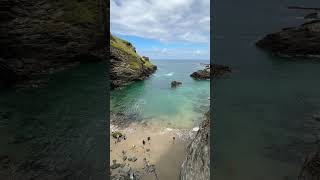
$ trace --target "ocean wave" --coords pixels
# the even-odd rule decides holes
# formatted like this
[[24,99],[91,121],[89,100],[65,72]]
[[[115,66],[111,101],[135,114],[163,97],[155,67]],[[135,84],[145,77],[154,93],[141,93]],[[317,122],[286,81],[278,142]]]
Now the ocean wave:
[[174,72],[170,72],[170,73],[165,74],[165,76],[173,76]]
[[168,133],[179,138],[180,139],[184,141],[187,141],[191,139],[195,136],[196,132],[192,130],[188,129],[184,129],[170,128],[165,128],[159,133],[162,134],[168,134]]

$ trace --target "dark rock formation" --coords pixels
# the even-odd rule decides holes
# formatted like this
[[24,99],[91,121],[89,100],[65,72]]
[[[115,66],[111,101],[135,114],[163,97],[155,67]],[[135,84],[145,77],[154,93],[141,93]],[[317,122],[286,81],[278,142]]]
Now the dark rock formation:
[[311,153],[306,157],[303,165],[299,175],[298,180],[316,180],[320,178],[320,153],[318,150],[317,152]]
[[191,73],[193,74],[189,75],[195,79],[199,80],[203,80],[210,79],[210,68],[207,68],[203,70],[198,70],[198,71]]
[[211,64],[212,76],[214,77],[218,77],[232,73],[231,72],[231,68],[227,66],[215,64],[213,64],[212,66]]
[[171,88],[174,88],[182,84],[182,82],[176,81],[172,81],[171,84]]
[[319,19],[320,17],[319,18],[319,13],[315,12],[311,13],[310,13],[305,16],[304,15],[304,19]]
[[291,28],[286,28],[279,32],[273,33],[268,35],[261,40],[256,43],[257,46],[268,50],[277,55],[290,57],[299,56],[305,57],[312,56],[316,56],[320,55],[320,20],[316,20],[309,22],[297,27]]
[[111,35],[110,42],[110,68],[111,90],[129,83],[133,81],[142,80],[146,78],[156,71],[157,67],[150,62],[148,58],[139,56],[136,52],[135,48],[133,47],[131,43],[123,40]]
[[147,61],[151,60],[148,58],[150,57],[142,56],[142,57]]
[[181,180],[209,180],[210,174],[210,111],[205,114],[205,119],[202,123],[200,128],[195,137],[187,148],[187,155],[185,161],[183,162],[180,177]]
[[219,77],[229,73],[231,73],[231,69],[227,66],[214,64],[211,65],[207,65],[205,69],[201,70],[199,70],[189,75],[195,79],[200,80],[206,80],[210,79],[210,71],[212,71],[212,76],[215,77]]
[[1,16],[0,21],[0,56],[3,60],[0,66],[6,66],[9,73],[5,76],[0,76],[0,82],[12,82],[19,78],[41,73],[50,73],[58,69],[63,69],[71,64],[82,61],[97,61],[105,59],[106,36],[105,32],[107,24],[107,17],[106,13],[108,2],[104,0],[84,0],[80,1],[76,0],[65,1],[61,0],[54,1],[42,0],[0,0],[0,12]]

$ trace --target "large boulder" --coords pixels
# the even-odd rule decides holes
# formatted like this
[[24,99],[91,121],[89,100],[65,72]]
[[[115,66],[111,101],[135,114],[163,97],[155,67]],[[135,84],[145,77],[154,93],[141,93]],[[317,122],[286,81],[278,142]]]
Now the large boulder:
[[286,28],[281,31],[267,35],[256,43],[257,46],[268,50],[277,55],[282,56],[290,57],[301,56],[305,57],[312,56],[312,57],[320,55],[320,20],[314,20],[297,27]]

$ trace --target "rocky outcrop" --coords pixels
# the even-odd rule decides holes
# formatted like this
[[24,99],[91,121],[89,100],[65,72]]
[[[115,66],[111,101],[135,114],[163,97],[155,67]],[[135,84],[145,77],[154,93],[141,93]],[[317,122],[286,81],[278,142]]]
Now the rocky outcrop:
[[282,56],[287,56],[291,57],[300,56],[304,57],[311,56],[320,56],[320,20],[314,20],[297,27],[290,28],[286,28],[279,32],[273,33],[266,36],[261,40],[256,43],[257,46],[268,50],[277,55]]
[[209,180],[210,178],[210,111],[205,114],[205,119],[202,123],[200,128],[197,133],[195,137],[192,141],[187,148],[186,157],[185,161],[183,162],[180,177],[181,180]]
[[180,85],[182,84],[182,82],[176,81],[172,81],[171,84],[171,88],[175,88]]
[[117,88],[134,81],[142,80],[146,78],[156,71],[157,67],[151,63],[147,57],[142,57],[139,55],[137,53],[134,46],[131,43],[114,36],[110,34],[110,71],[111,89]]
[[2,58],[1,64],[9,68],[12,73],[7,76],[1,76],[0,81],[7,82],[16,79],[15,77],[26,77],[34,74],[45,73],[50,73],[81,61],[97,61],[105,59],[106,55],[105,48],[107,44],[106,40],[106,26],[108,26],[106,9],[109,3],[104,0],[70,0],[66,1],[62,0],[51,1],[47,0],[0,0],[0,58]]
[[210,68],[204,68],[206,69],[195,71],[197,72],[193,72],[190,76],[194,78],[194,79],[201,80],[209,80],[210,78]]
[[211,64],[213,65],[207,65],[205,69],[201,70],[199,70],[189,75],[195,79],[200,80],[209,80],[210,78],[210,71],[212,71],[212,76],[215,77],[220,77],[227,74],[231,73],[231,69],[227,66],[215,64]]

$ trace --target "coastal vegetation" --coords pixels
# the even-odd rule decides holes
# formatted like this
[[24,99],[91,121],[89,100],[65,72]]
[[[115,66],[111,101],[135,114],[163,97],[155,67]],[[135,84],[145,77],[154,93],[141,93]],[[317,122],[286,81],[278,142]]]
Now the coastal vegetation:
[[156,71],[157,67],[150,62],[149,58],[144,56],[140,56],[136,51],[135,47],[129,42],[119,38],[111,34],[110,35],[110,65],[111,89],[117,88],[134,81],[142,80],[146,78]]

